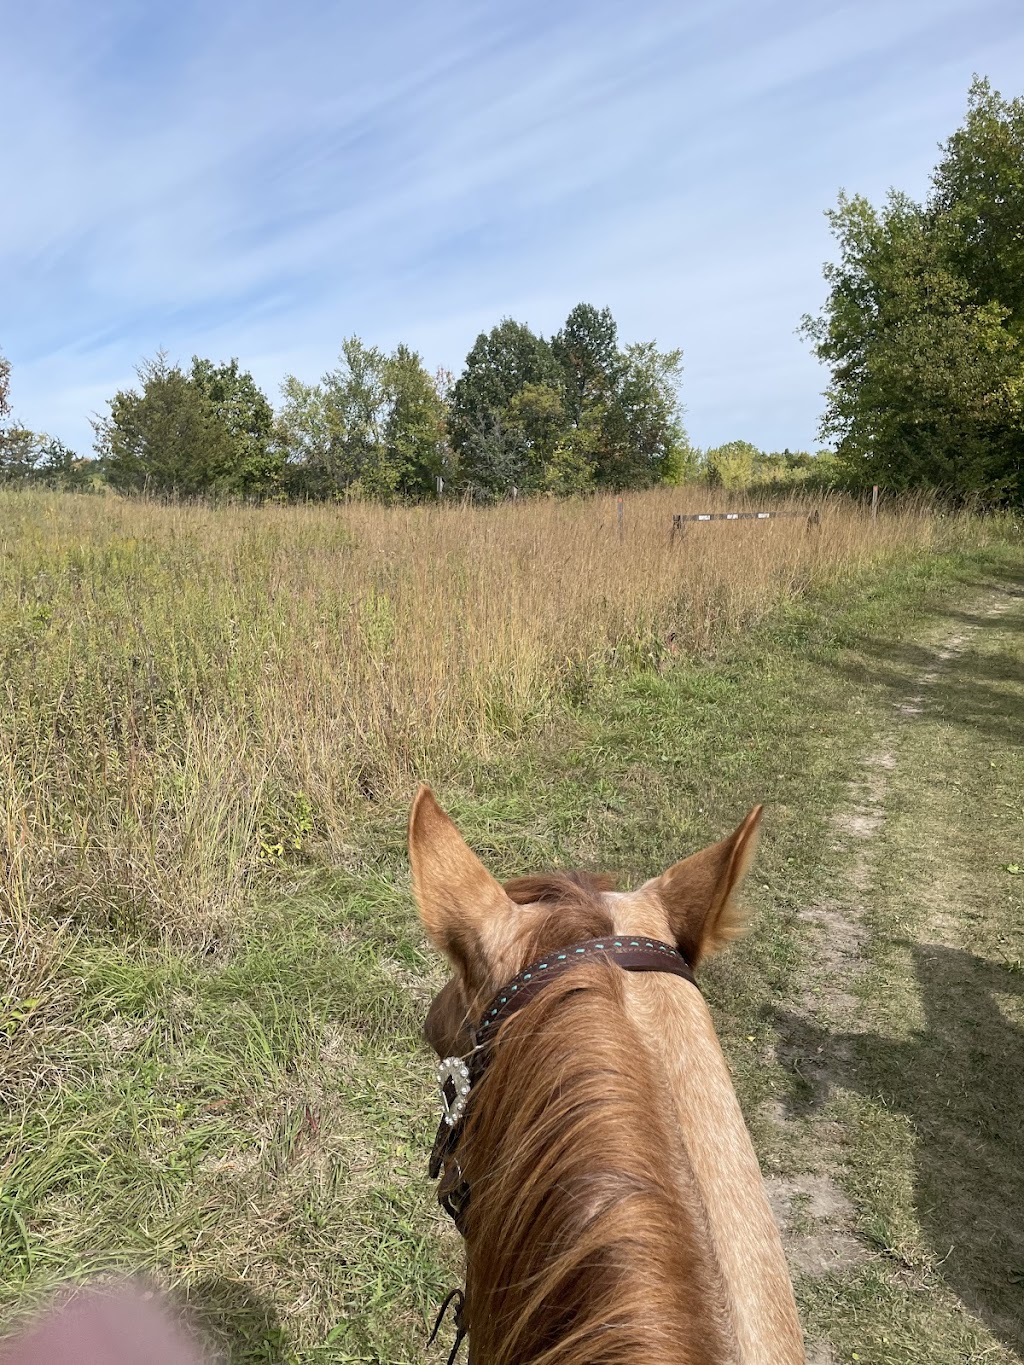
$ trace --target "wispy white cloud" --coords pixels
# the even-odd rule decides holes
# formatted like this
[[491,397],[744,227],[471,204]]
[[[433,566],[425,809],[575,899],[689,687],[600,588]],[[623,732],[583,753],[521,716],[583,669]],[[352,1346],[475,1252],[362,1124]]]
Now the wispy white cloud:
[[404,338],[433,363],[458,368],[477,331],[509,313],[550,332],[581,297],[612,306],[624,335],[684,347],[689,428],[701,443],[743,435],[768,445],[812,443],[823,378],[793,329],[822,299],[820,264],[830,247],[822,212],[842,185],[878,196],[893,182],[921,194],[939,142],[959,121],[972,70],[988,73],[1010,94],[1024,59],[1016,0],[859,0],[855,5],[792,0],[541,4],[444,6],[439,0],[401,0],[384,10],[300,0],[287,8],[264,0],[214,8],[189,0],[165,12],[128,0],[82,9],[66,0],[45,0],[15,13],[0,54],[0,119],[14,134],[5,147],[5,178],[14,191],[0,220],[0,341],[13,362],[18,410],[26,421],[88,447],[88,412],[130,379],[137,359],[163,345],[175,355],[238,356],[273,393],[285,372],[319,375],[350,331],[387,346]]

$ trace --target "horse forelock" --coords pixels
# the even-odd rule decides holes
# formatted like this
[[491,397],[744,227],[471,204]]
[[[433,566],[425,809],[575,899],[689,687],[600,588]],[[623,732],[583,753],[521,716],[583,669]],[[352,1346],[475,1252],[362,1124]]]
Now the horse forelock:
[[504,889],[509,898],[518,904],[552,904],[564,906],[569,903],[595,903],[600,894],[615,889],[616,878],[609,874],[599,874],[575,870],[519,876],[505,883]]

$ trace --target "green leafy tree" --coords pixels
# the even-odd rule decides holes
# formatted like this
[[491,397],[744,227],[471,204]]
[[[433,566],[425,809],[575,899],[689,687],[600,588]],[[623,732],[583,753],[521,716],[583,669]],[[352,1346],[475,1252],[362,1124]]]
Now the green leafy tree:
[[736,440],[708,450],[705,456],[705,465],[708,481],[714,486],[719,486],[729,490],[739,490],[745,488],[753,481],[762,453],[751,442]]
[[609,308],[599,310],[592,305],[581,303],[573,308],[561,330],[551,340],[551,352],[560,366],[564,396],[563,403],[567,420],[575,426],[585,422],[587,414],[606,407],[615,389],[623,369],[623,360],[618,348],[617,326]]
[[323,378],[336,452],[336,466],[345,482],[345,486],[372,496],[387,498],[394,494],[398,477],[388,458],[385,434],[388,413],[387,356],[379,348],[367,345],[356,335],[343,340],[339,365]]
[[676,468],[687,445],[679,398],[682,358],[680,350],[660,352],[654,342],[630,344],[621,355],[621,367],[613,393],[602,416],[602,428],[594,455],[595,478],[598,484],[617,489],[647,487],[661,481]]
[[782,451],[769,452],[757,451],[753,461],[752,485],[760,489],[792,487],[806,483],[815,470],[815,457],[810,452],[792,451],[787,448]]
[[560,371],[549,344],[523,324],[506,318],[488,333],[481,333],[468,355],[464,371],[453,387],[450,409],[451,441],[458,457],[461,484],[478,495],[491,498],[507,494],[512,487],[525,488],[530,485],[532,460],[523,442],[521,423],[507,411],[511,402],[528,385],[559,388]]
[[26,436],[33,436],[26,429],[11,421],[10,384],[10,363],[0,351],[0,480],[6,483],[15,482],[24,476],[20,471],[25,459],[26,449]]
[[562,329],[552,338],[552,351],[561,366],[565,411],[571,431],[564,444],[589,465],[592,482],[613,488],[642,487],[659,481],[681,481],[694,461],[682,426],[678,390],[681,367],[681,352],[660,352],[652,341],[619,348],[617,326],[610,310],[581,303],[572,309]]
[[56,438],[45,436],[40,439],[40,455],[34,471],[35,478],[48,486],[63,491],[80,492],[95,488],[100,481],[96,461],[79,457],[72,449]]
[[249,373],[240,370],[235,360],[221,366],[195,356],[188,374],[161,354],[138,367],[140,388],[119,391],[111,401],[109,415],[94,423],[96,446],[107,481],[120,491],[143,491],[186,496],[201,494],[263,496],[275,490],[280,471],[280,454],[272,445],[273,411]]
[[7,485],[37,482],[37,474],[43,455],[43,439],[33,431],[16,422],[5,427],[0,442],[0,481]]
[[448,440],[445,403],[435,379],[426,371],[418,354],[401,344],[388,359],[385,369],[385,379],[389,402],[384,434],[389,469],[394,471],[394,491],[405,497],[417,498],[435,493],[437,477],[448,478],[453,471],[453,462]]
[[352,336],[344,341],[338,365],[313,386],[289,376],[282,385],[283,402],[277,423],[277,443],[285,461],[285,483],[291,495],[315,498],[361,495],[387,501],[433,493],[439,473],[447,476],[451,464],[447,441],[444,401],[433,378],[426,372],[418,355],[401,344],[390,356]]
[[110,415],[95,422],[96,446],[108,482],[119,491],[143,491],[184,496],[231,490],[235,473],[237,449],[228,425],[195,382],[162,354],[142,364],[137,371],[142,390],[121,390],[110,400]]
[[283,401],[275,423],[275,444],[282,463],[282,480],[285,490],[290,496],[302,499],[325,499],[337,494],[345,488],[345,480],[340,468],[340,443],[335,439],[334,420],[323,384],[307,384],[293,376],[287,376],[281,387]]
[[390,355],[353,337],[345,341],[338,366],[313,386],[289,376],[282,387],[283,401],[275,425],[274,445],[284,462],[284,485],[292,496],[321,498],[355,494],[387,500],[431,497],[441,475],[450,486],[489,500],[518,492],[568,494],[603,485],[618,488],[646,486],[690,468],[694,459],[682,428],[678,394],[680,352],[660,352],[652,342],[620,349],[611,312],[578,304],[552,346],[521,323],[508,319],[478,337],[457,382],[444,372],[430,376],[416,353],[401,345]]
[[72,450],[59,440],[33,431],[15,422],[8,427],[0,444],[0,483],[8,485],[37,485],[64,491],[83,491],[92,487],[98,481],[96,461],[80,459]]
[[10,415],[10,363],[0,351],[0,444],[3,440],[5,429],[4,425]]
[[968,109],[963,126],[945,143],[944,153],[934,173],[929,208],[934,221],[941,222],[953,270],[967,282],[979,302],[997,302],[1008,311],[1008,326],[1019,337],[1024,326],[1024,98],[1005,101],[986,80],[975,79],[969,93]]
[[924,206],[894,191],[879,211],[860,196],[842,196],[829,217],[840,252],[825,273],[830,292],[822,315],[804,320],[804,329],[831,374],[821,434],[837,442],[836,462],[844,480],[858,487],[876,482],[898,489],[924,486],[997,499],[1024,500],[1024,242],[1024,100],[1005,102],[982,80],[971,87],[966,121],[947,143]]
[[569,491],[564,484],[570,472],[570,462],[565,458],[568,448],[566,440],[567,426],[562,390],[548,383],[528,383],[513,396],[505,409],[504,426],[509,449],[515,452],[518,483],[514,485],[520,493]]
[[692,444],[680,425],[680,435],[673,448],[664,461],[662,467],[662,482],[672,486],[681,486],[700,479],[704,476],[703,452]]
[[618,348],[616,324],[609,310],[578,304],[550,345],[521,324],[508,319],[478,338],[452,394],[451,430],[465,486],[486,497],[501,496],[514,487],[522,491],[576,492],[596,485],[613,488],[645,487],[658,482],[678,468],[688,447],[682,425],[678,393],[681,359],[679,351],[660,352],[653,342]]
[[234,447],[231,472],[224,482],[223,490],[250,496],[266,496],[275,492],[280,484],[283,462],[280,450],[273,442],[274,416],[272,406],[249,372],[241,370],[236,359],[218,366],[209,360],[193,357],[189,377],[209,405],[217,420],[224,425],[230,434]]
[[94,462],[82,461],[60,441],[45,435],[36,433],[19,423],[10,421],[10,363],[0,352],[0,484],[39,483],[55,488],[73,490],[91,486],[93,472],[90,467]]
[[982,302],[953,264],[944,222],[900,195],[893,195],[880,213],[862,198],[844,198],[830,216],[840,249],[839,261],[825,268],[832,289],[824,316],[804,323],[818,354],[832,369],[821,434],[836,441],[840,463],[856,483],[902,489],[927,486],[964,494],[1021,497],[1022,435],[1021,351],[1005,308],[995,300]]

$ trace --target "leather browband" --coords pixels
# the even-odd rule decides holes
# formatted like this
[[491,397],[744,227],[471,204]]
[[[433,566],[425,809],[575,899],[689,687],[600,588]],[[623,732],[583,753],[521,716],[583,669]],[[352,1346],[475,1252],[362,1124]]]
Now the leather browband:
[[558,949],[530,964],[498,992],[486,1008],[474,1033],[475,1055],[491,1041],[500,1025],[535,997],[549,981],[585,960],[597,958],[611,961],[625,970],[633,972],[660,972],[679,976],[696,986],[694,973],[677,948],[664,942],[639,936],[619,935],[589,940]]
[[[493,1044],[500,1026],[537,996],[549,982],[587,960],[607,960],[630,972],[657,972],[677,975],[697,987],[693,970],[675,946],[641,936],[613,935],[560,947],[532,963],[502,987],[488,1005],[472,1035],[475,1047],[463,1060],[467,1097],[485,1072],[493,1054]],[[442,1178],[437,1197],[463,1234],[470,1193],[455,1152],[465,1123],[463,1117],[450,1121],[442,1117],[429,1162],[430,1179]]]

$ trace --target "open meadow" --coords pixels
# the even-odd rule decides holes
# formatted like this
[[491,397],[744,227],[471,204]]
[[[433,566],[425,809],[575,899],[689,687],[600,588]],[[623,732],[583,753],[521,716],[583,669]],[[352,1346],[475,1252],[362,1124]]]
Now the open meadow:
[[[707,971],[707,995],[792,1249],[801,1305],[820,1361],[1014,1362],[1024,1355],[1020,1302],[1024,1249],[1000,1211],[999,1161],[1018,1160],[1020,1117],[961,1103],[955,1142],[936,1130],[938,1055],[994,1085],[985,1028],[1018,1071],[1022,1054],[1019,795],[1024,559],[1018,522],[908,503],[879,510],[841,498],[772,503],[787,519],[693,525],[673,539],[672,514],[745,507],[743,500],[690,486],[626,495],[620,536],[614,498],[392,509],[366,504],[224,507],[39,492],[0,493],[0,924],[4,1001],[0,1017],[0,1309],[5,1319],[71,1279],[139,1269],[173,1290],[233,1363],[418,1362],[435,1308],[459,1276],[459,1249],[424,1174],[437,1110],[420,1025],[443,968],[424,942],[409,896],[404,820],[417,780],[429,780],[497,876],[562,865],[615,870],[636,881],[729,830],[755,800],[769,803],[748,938]],[[912,976],[938,993],[946,959],[934,962],[913,936],[967,955],[996,1012],[937,1044]],[[986,1162],[957,1252],[936,1193],[980,1143]],[[850,796],[865,758],[883,746],[886,783]],[[849,829],[867,800],[877,806],[870,859]],[[921,1071],[911,1107],[894,1116],[891,1090],[906,1069]],[[953,850],[968,916],[940,900]],[[931,891],[916,912],[893,864]],[[857,922],[842,954],[823,954],[820,943]],[[964,809],[986,810],[985,831],[968,829]],[[856,1010],[831,999],[839,973]],[[1006,1271],[983,1246],[1006,1244]]]
[[709,658],[727,641],[815,585],[853,580],[877,563],[970,536],[971,522],[943,521],[915,506],[871,524],[867,510],[836,500],[810,531],[803,516],[760,524],[692,526],[681,543],[670,541],[671,513],[722,505],[705,492],[660,491],[627,498],[620,543],[614,498],[499,507],[386,510],[373,506],[225,509],[117,499],[8,494],[2,502],[2,590],[5,708],[2,738],[5,900],[16,921],[28,926],[50,911],[130,932],[174,936],[201,947],[243,907],[267,866],[312,851],[345,862],[354,822],[369,806],[407,797],[420,776],[442,783],[466,763],[498,759],[608,672],[668,665],[674,657]]

